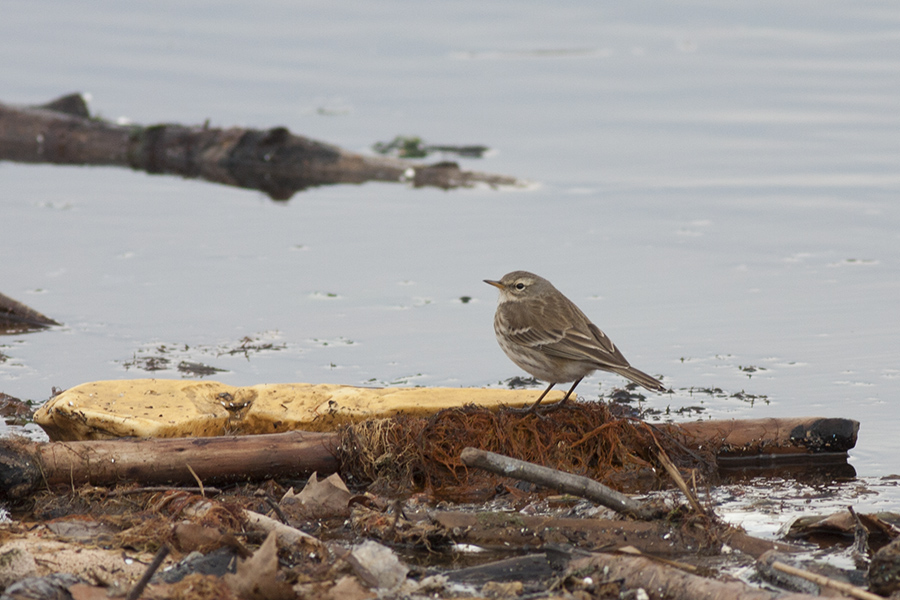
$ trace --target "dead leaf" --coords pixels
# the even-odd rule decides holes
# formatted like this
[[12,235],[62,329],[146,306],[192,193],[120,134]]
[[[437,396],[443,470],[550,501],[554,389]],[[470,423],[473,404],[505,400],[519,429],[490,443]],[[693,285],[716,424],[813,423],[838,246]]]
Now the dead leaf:
[[281,508],[289,513],[289,518],[294,517],[300,520],[311,518],[347,517],[350,513],[349,503],[353,495],[348,489],[338,474],[333,474],[322,481],[318,481],[316,473],[313,473],[306,485],[300,493],[296,494],[291,490],[286,493],[279,504]]
[[184,521],[175,525],[174,530],[174,534],[178,549],[183,552],[187,553],[193,551],[203,549],[207,550],[217,548],[223,544],[223,534],[219,529],[202,525],[195,523]]
[[229,574],[225,576],[226,582],[235,593],[245,600],[288,600],[296,597],[290,585],[280,576],[277,552],[276,533],[270,533],[260,548],[248,559],[240,561],[235,574]]
[[344,576],[338,580],[334,586],[329,590],[326,597],[335,600],[365,600],[375,598],[376,594],[363,587],[355,577],[349,576]]

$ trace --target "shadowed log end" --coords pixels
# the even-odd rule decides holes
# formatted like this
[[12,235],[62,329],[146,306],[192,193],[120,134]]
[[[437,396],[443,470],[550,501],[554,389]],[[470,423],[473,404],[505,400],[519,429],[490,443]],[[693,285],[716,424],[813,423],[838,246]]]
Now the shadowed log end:
[[34,454],[35,443],[21,438],[0,439],[0,496],[10,499],[22,498],[28,496],[36,489],[41,480],[41,472]]
[[846,452],[854,447],[858,438],[859,422],[851,419],[835,418],[822,418],[806,423],[802,423],[791,430],[790,438],[793,443],[801,445],[814,452]]

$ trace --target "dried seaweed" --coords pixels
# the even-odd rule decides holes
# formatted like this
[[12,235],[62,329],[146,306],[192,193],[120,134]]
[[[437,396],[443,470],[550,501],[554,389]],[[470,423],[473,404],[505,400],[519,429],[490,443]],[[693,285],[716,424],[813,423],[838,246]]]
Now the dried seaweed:
[[524,413],[511,410],[494,411],[473,405],[441,411],[429,418],[403,416],[354,424],[343,430],[340,451],[345,479],[371,485],[382,493],[399,493],[421,488],[444,497],[477,499],[492,493],[495,486],[508,484],[508,480],[466,468],[459,459],[462,449],[468,446],[499,453],[594,479],[623,491],[638,492],[667,487],[670,483],[659,467],[657,452],[661,446],[679,469],[690,472],[695,480],[708,482],[714,473],[715,455],[689,450],[676,435],[630,417],[615,417],[606,404],[577,404],[571,403],[543,413]]

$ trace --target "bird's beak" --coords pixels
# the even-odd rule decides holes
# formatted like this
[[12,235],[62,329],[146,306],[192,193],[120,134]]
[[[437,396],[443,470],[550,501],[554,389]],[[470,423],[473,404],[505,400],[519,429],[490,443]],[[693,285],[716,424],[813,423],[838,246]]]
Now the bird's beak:
[[482,280],[486,283],[493,286],[503,290],[505,289],[505,285],[499,281],[491,280],[486,280]]

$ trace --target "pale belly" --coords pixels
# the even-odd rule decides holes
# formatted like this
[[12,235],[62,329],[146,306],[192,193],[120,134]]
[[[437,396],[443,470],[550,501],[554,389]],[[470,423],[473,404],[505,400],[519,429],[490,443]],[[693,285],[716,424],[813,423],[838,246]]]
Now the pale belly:
[[591,363],[551,357],[538,350],[516,344],[512,344],[498,336],[498,342],[505,353],[516,365],[537,379],[551,383],[565,383],[577,380],[595,371],[598,367]]

